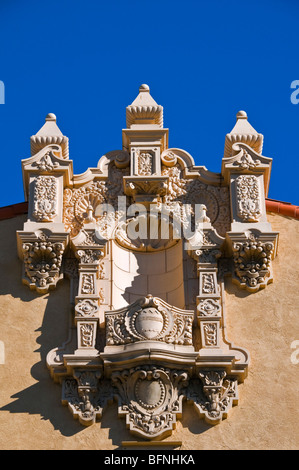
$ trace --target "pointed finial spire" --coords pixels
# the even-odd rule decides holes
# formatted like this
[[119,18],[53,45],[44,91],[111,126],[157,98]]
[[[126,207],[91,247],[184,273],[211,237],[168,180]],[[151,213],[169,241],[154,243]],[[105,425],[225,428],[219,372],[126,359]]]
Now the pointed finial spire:
[[146,84],[142,84],[139,88],[139,92],[150,92],[150,89],[148,85]]
[[163,107],[157,104],[150,94],[150,87],[146,84],[142,84],[139,88],[139,93],[135,100],[133,101],[131,105],[126,108],[126,122],[127,128],[137,125],[146,125],[152,127],[152,126],[163,128]]
[[45,123],[39,131],[35,135],[31,136],[30,140],[31,146],[31,155],[34,155],[43,148],[51,144],[56,144],[61,146],[62,150],[62,156],[67,159],[69,156],[68,137],[64,136],[58,127],[56,121],[56,115],[53,113],[48,113],[45,119]]
[[255,151],[260,154],[261,154],[263,146],[263,135],[259,133],[252,127],[248,121],[248,117],[246,111],[240,110],[236,115],[237,120],[235,125],[231,132],[226,135],[225,141],[224,158],[230,157],[232,153],[232,146],[237,142],[241,142],[246,144],[251,147]]
[[45,121],[55,121],[56,123],[56,115],[54,113],[51,113],[47,114],[47,115],[45,119]]

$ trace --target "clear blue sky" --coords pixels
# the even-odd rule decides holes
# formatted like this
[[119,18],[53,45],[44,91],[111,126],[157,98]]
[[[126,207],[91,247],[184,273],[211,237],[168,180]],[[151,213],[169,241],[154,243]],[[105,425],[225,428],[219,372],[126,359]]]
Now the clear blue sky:
[[137,96],[140,83],[147,83],[155,100],[164,107],[164,125],[170,129],[169,145],[187,150],[198,165],[205,165],[209,170],[220,172],[225,135],[233,128],[238,110],[245,110],[253,127],[264,135],[264,155],[274,158],[269,197],[299,205],[298,179],[299,175],[299,104],[295,105],[290,101],[292,81],[299,80],[299,0],[206,1],[194,0],[113,0],[106,1],[48,0],[0,0],[0,79],[5,85],[5,104],[0,104],[1,193],[0,207],[24,201],[21,168],[21,159],[30,157],[30,137],[42,127],[46,113],[56,113],[58,126],[70,140],[70,158],[74,161],[74,173],[82,173],[89,167],[95,167],[100,157],[108,151],[121,148],[121,129],[125,127],[125,109]]

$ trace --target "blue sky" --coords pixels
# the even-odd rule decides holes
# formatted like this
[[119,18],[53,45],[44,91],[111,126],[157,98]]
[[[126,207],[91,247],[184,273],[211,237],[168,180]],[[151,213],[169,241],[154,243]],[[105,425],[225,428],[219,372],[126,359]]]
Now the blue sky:
[[299,173],[299,105],[291,103],[291,83],[299,78],[299,0],[210,1],[190,0],[107,1],[47,0],[0,0],[0,79],[5,85],[5,104],[0,104],[1,195],[0,207],[24,201],[21,168],[21,159],[30,157],[30,137],[43,126],[46,113],[56,113],[58,126],[70,140],[70,157],[73,161],[75,174],[82,173],[89,167],[95,167],[100,157],[108,151],[121,148],[121,129],[125,127],[125,109],[137,96],[140,84],[147,83],[155,100],[164,107],[164,126],[170,128],[169,146],[182,148],[192,155],[197,165],[203,165],[212,171],[220,172],[225,135],[234,127],[238,110],[245,110],[253,127],[264,135],[264,155],[273,159],[269,197],[299,205],[298,179]]

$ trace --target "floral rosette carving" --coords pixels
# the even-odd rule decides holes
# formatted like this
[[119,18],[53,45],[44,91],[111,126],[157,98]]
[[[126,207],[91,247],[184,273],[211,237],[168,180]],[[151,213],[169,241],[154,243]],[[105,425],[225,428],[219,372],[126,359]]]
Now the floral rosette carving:
[[90,299],[83,299],[85,300],[81,300],[76,304],[75,308],[75,312],[76,316],[81,317],[96,317],[97,314],[99,309],[98,303]]
[[[76,236],[82,230],[84,230],[84,224],[93,222],[98,230],[102,233],[103,237],[108,237],[109,227],[114,224],[123,213],[124,208],[118,208],[118,196],[124,196],[122,181],[124,176],[128,174],[128,168],[118,168],[114,165],[109,168],[109,178],[101,181],[93,182],[83,187],[74,189],[66,188],[64,191],[64,221],[66,228],[70,233],[72,238]],[[107,213],[105,208],[107,204],[111,205],[114,210]],[[100,210],[102,204],[104,209]]]

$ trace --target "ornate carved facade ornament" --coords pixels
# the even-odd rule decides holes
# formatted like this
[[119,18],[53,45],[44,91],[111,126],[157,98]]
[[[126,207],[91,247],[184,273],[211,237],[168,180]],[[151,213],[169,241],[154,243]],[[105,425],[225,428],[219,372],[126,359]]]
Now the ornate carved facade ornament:
[[126,417],[126,423],[132,434],[136,435],[140,437],[152,439],[158,437],[163,438],[170,434],[175,427],[176,417],[182,414],[182,403],[183,395],[182,391],[187,385],[188,375],[187,371],[160,367],[152,365],[149,366],[139,366],[128,370],[113,372],[111,378],[118,391],[119,415]]
[[57,214],[57,179],[53,176],[39,176],[35,179],[34,186],[34,206],[33,215],[36,220],[42,222],[49,222],[54,219]]
[[47,115],[45,125],[31,140],[31,157],[22,161],[25,193],[29,203],[28,218],[22,230],[17,232],[18,252],[23,264],[23,282],[40,294],[48,293],[64,275],[71,280],[71,303],[73,318],[69,336],[65,344],[48,352],[47,365],[54,381],[62,384],[62,402],[83,425],[91,425],[100,419],[105,408],[115,399],[118,403],[118,415],[123,417],[130,432],[143,439],[161,439],[171,434],[183,412],[182,404],[185,399],[194,406],[200,417],[212,425],[219,423],[238,402],[238,386],[247,376],[249,355],[246,350],[232,345],[226,337],[225,315],[225,279],[230,275],[233,282],[252,294],[273,281],[272,264],[277,251],[278,233],[272,231],[266,215],[265,200],[268,191],[272,160],[261,155],[263,138],[248,122],[246,113],[238,112],[236,126],[226,137],[221,173],[210,172],[203,166],[196,166],[188,152],[168,146],[168,129],[163,128],[163,108],[154,101],[147,85],[141,85],[137,99],[126,109],[127,128],[122,131],[123,148],[103,154],[96,168],[90,168],[82,175],[74,175],[72,162],[69,158],[68,140],[58,128],[54,114]]
[[68,238],[68,234],[48,234],[48,232],[39,231],[32,234],[23,233],[20,236],[22,243],[21,247],[23,259],[23,283],[29,286],[31,290],[36,290],[38,293],[43,294],[54,288],[59,280],[64,276],[61,271],[63,255]]
[[132,305],[119,310],[106,313],[106,341],[107,345],[117,345],[121,344],[134,343],[138,341],[149,340],[161,341],[170,344],[192,345],[192,328],[194,312],[182,311],[173,307],[170,311],[168,304],[159,299],[149,296],[139,300]]
[[262,213],[261,208],[261,200],[260,195],[259,182],[258,178],[254,175],[241,175],[236,178],[236,187],[237,207],[238,215],[243,221],[254,222],[258,221]]
[[249,233],[248,238],[244,237],[242,240],[234,241],[232,245],[234,266],[234,274],[233,281],[249,291],[254,292],[264,287],[268,284],[273,281],[271,263],[275,255],[275,240],[269,233],[269,237],[265,242],[263,237],[259,237]]
[[216,369],[214,370],[204,370],[199,373],[199,379],[192,380],[188,389],[188,400],[194,403],[195,408],[199,415],[204,418],[206,422],[213,425],[217,424],[227,417],[229,409],[238,402],[237,380],[228,378],[225,371]]

